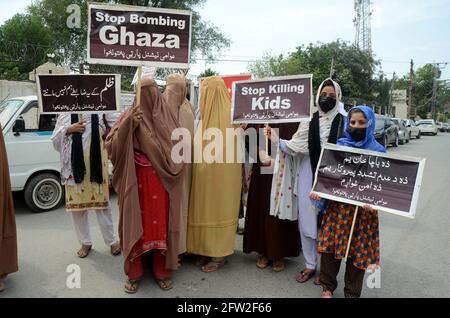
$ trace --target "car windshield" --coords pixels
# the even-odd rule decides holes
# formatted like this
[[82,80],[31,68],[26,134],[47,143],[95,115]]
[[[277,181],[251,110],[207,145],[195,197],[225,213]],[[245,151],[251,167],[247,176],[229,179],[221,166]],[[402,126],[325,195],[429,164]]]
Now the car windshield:
[[382,118],[378,118],[376,122],[376,128],[374,129],[379,130],[380,130],[384,128],[384,126],[385,120]]
[[23,105],[24,101],[18,100],[9,100],[2,102],[0,105],[0,124],[2,128],[6,126],[10,120],[15,114],[22,105]]
[[434,123],[431,121],[419,121],[418,125],[431,125]]

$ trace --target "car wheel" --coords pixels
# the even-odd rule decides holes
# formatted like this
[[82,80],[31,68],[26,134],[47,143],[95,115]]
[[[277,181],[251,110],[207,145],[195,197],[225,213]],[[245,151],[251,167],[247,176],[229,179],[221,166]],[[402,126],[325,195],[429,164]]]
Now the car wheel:
[[32,211],[38,213],[50,211],[58,207],[63,203],[64,197],[63,187],[60,180],[56,175],[46,173],[34,176],[27,184],[24,191],[24,198],[27,205]]
[[398,147],[399,145],[399,136],[397,135],[395,139],[395,142],[393,144],[394,147]]
[[388,138],[385,134],[383,141],[383,146],[387,149],[389,144],[388,143]]

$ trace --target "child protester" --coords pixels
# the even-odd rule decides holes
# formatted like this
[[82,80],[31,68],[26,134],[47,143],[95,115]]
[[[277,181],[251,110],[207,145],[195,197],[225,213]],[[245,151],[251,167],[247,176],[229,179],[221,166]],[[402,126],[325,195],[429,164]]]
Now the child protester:
[[[338,285],[337,278],[340,269],[341,261],[345,258],[356,206],[329,200],[326,205],[318,242],[318,251],[321,255],[321,265],[320,282],[323,288],[322,298],[332,298]],[[359,212],[356,219],[354,231],[351,241],[349,254],[346,266],[344,294],[346,298],[360,298],[366,270],[374,266],[379,266],[380,262],[379,239],[379,227],[378,212],[366,204]],[[385,153],[386,149],[375,140],[374,133],[376,122],[376,118],[372,109],[366,106],[357,106],[350,111],[346,121],[345,137],[338,140],[338,145]],[[318,196],[311,193],[311,199],[318,201],[322,199]]]

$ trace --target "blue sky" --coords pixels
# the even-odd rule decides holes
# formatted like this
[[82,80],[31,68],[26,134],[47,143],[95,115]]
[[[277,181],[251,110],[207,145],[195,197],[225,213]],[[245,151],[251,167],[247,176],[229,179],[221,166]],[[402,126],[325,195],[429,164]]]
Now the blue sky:
[[[244,0],[208,0],[206,4],[199,10],[205,20],[212,22],[222,30],[232,41],[230,49],[223,53],[222,59],[247,60],[261,58],[265,53],[274,54],[285,54],[293,51],[299,45],[317,41],[328,42],[338,39],[353,42],[355,35],[353,23],[354,15],[353,0]],[[413,57],[417,68],[428,62],[450,62],[450,0],[373,0],[373,8],[372,33],[373,49],[377,59],[381,59],[383,71],[391,78],[393,71],[402,76],[409,71],[409,61]],[[200,62],[192,66],[191,73],[198,74],[207,66],[224,74],[242,73],[248,71],[248,62],[221,62],[210,65]],[[0,24],[17,13],[22,12],[32,0],[0,0]],[[450,79],[450,63],[444,71],[443,78]]]

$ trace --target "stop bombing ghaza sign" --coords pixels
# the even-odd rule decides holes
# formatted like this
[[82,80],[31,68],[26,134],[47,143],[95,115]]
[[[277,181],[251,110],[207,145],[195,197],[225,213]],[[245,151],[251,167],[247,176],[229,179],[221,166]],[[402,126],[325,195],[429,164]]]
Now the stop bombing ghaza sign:
[[189,65],[191,43],[192,15],[190,11],[120,5],[114,5],[90,3],[88,7],[88,63],[127,66],[145,66],[187,69]]

